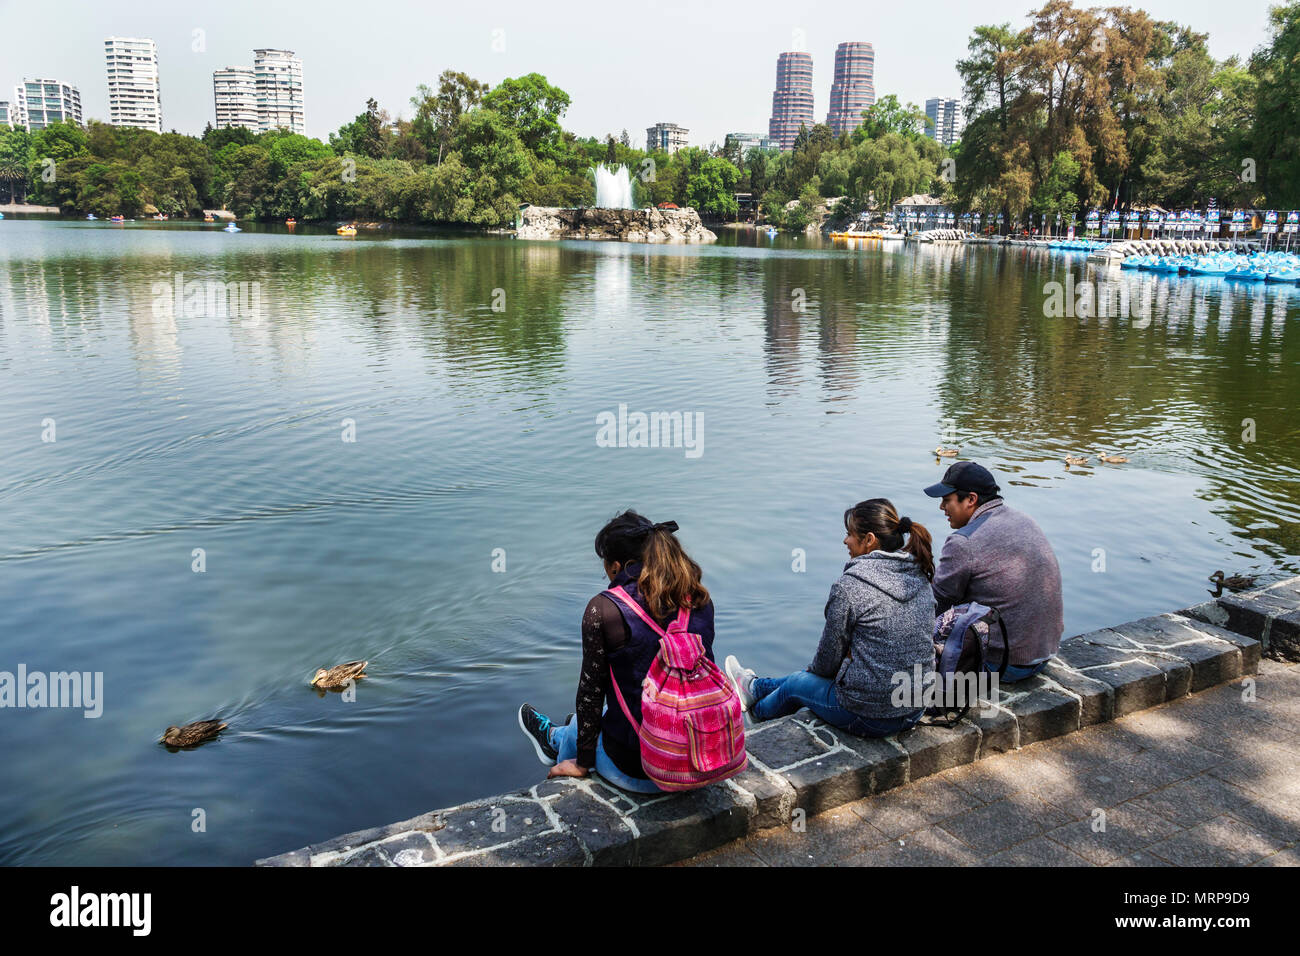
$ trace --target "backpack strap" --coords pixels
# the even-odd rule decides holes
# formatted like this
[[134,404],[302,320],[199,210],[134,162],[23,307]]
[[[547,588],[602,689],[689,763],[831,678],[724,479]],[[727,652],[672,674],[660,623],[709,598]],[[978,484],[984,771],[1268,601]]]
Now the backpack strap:
[[641,733],[640,726],[632,716],[620,689],[611,664],[609,668],[611,683],[620,706],[625,716],[640,739]]
[[[620,585],[606,590],[604,593],[627,607],[634,612],[662,638],[667,636],[667,632],[654,621],[640,604],[631,597]],[[689,616],[689,608],[682,607],[679,611],[677,619],[669,625],[669,630],[684,630]]]
[[1003,616],[995,609],[989,609],[988,618],[995,620],[1000,628],[1003,640],[1003,658],[1001,663],[996,672],[1000,678],[1004,675],[1006,670],[1009,666],[1010,654],[1009,637]]

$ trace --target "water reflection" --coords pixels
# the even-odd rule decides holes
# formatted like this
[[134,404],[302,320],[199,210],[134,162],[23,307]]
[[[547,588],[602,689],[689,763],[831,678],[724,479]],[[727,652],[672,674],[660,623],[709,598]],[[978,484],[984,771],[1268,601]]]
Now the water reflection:
[[[1300,573],[1300,384],[1295,289],[1099,270],[1084,259],[1031,250],[897,245],[844,249],[810,240],[737,238],[690,248],[429,237],[358,241],[251,230],[234,238],[199,230],[99,230],[20,222],[0,232],[0,492],[9,519],[0,549],[0,649],[11,661],[48,654],[103,666],[122,705],[106,712],[96,747],[69,747],[56,715],[0,724],[0,750],[21,752],[12,787],[0,795],[0,861],[129,863],[164,845],[170,862],[235,862],[536,781],[536,760],[518,747],[508,701],[571,710],[578,612],[600,578],[589,545],[598,523],[626,505],[677,520],[719,603],[720,639],[765,670],[791,666],[790,635],[814,631],[828,584],[843,562],[839,513],[860,497],[884,493],[943,538],[944,525],[920,489],[943,473],[930,451],[941,440],[992,466],[1015,501],[1043,524],[1063,564],[1068,629],[1077,632],[1201,600],[1209,571]],[[597,447],[593,413],[620,404],[704,414],[707,452]],[[155,282],[259,282],[263,318],[155,313]],[[1116,283],[1131,301],[1151,301],[1150,315],[1048,314],[1050,284]],[[222,745],[160,763],[152,741],[166,724],[216,713],[239,718]],[[365,657],[377,665],[350,709],[300,693],[305,673],[324,662]],[[193,788],[228,815],[220,840],[188,845],[165,837]],[[313,768],[340,759],[372,787],[323,795]],[[39,422],[58,419],[59,442],[39,442]],[[794,547],[807,549],[808,574],[790,572]],[[1097,465],[1101,451],[1128,454],[1128,466]],[[191,572],[192,548],[207,548],[207,572]],[[493,548],[506,549],[509,572],[491,571]],[[122,819],[136,839],[124,841],[103,822]],[[1090,455],[1089,467],[1065,469],[1064,454]],[[341,440],[342,420],[355,422],[357,441]]]

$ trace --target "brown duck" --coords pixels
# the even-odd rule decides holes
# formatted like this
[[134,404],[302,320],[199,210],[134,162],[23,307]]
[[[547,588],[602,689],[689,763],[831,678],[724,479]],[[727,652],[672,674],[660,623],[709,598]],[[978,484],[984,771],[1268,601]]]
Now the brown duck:
[[160,742],[170,747],[176,747],[180,748],[192,746],[213,738],[221,731],[227,728],[228,724],[217,720],[205,720],[191,723],[181,727],[171,726],[167,728]]
[[1226,576],[1222,570],[1218,570],[1208,577],[1210,581],[1215,583],[1220,594],[1224,588],[1234,592],[1247,590],[1255,586],[1256,576],[1250,575],[1236,575]]
[[311,686],[323,689],[337,689],[347,686],[350,681],[360,679],[366,676],[364,672],[369,661],[359,660],[338,665],[328,669],[323,668],[318,669],[310,682]]

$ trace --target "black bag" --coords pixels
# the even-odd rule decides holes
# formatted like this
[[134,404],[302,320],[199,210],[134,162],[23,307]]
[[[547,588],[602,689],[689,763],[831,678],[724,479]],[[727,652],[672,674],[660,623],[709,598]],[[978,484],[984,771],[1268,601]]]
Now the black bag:
[[[975,602],[950,608],[936,619],[933,639],[936,653],[936,679],[944,691],[944,704],[927,708],[922,723],[935,726],[953,727],[969,712],[972,702],[969,698],[960,703],[948,698],[947,690],[959,683],[966,687],[972,686],[968,675],[979,675],[989,670],[1004,675],[1009,659],[1009,643],[1005,623],[997,610]],[[993,638],[996,632],[1001,638],[1000,646]],[[999,661],[995,668],[989,664],[994,660]]]

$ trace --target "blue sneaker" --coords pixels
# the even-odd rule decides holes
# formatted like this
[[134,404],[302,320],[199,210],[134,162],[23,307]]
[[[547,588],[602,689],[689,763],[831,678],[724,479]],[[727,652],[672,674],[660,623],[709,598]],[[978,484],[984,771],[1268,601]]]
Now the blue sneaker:
[[550,737],[552,722],[546,715],[542,714],[526,702],[518,712],[519,726],[534,746],[541,763],[548,766],[556,764],[559,751],[551,744]]

